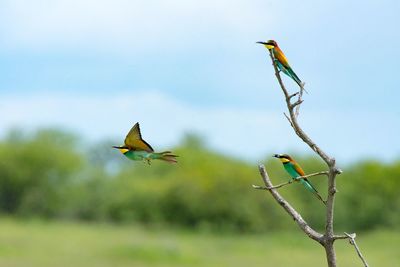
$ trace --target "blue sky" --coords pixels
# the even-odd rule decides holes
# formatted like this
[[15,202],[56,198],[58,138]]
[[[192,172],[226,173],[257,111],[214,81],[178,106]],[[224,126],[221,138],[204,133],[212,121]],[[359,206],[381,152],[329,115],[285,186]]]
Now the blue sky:
[[[251,160],[258,160],[268,154],[292,151],[308,154],[311,150],[296,138],[283,115],[285,108],[281,92],[274,78],[272,67],[266,50],[254,42],[269,39],[277,40],[299,77],[306,82],[306,89],[311,93],[305,97],[300,119],[304,129],[327,152],[344,161],[373,157],[388,160],[400,158],[399,92],[397,63],[400,58],[399,1],[298,1],[208,1],[185,1],[181,0],[159,1],[97,0],[20,1],[2,0],[0,6],[0,137],[11,127],[20,126],[29,131],[40,127],[55,126],[76,132],[88,139],[99,140],[106,138],[123,139],[126,133],[136,121],[140,121],[145,139],[155,147],[163,148],[177,144],[186,131],[195,131],[207,138],[210,146],[224,153]],[[296,85],[285,77],[286,84],[292,90],[296,90]]]

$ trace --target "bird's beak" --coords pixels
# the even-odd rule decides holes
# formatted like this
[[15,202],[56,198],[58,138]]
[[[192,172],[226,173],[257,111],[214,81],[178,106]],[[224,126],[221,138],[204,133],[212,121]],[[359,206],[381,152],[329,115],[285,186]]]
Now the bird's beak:
[[112,146],[112,148],[114,148],[119,149],[123,147],[116,146]]
[[271,157],[279,158],[279,154],[275,154]]
[[264,45],[268,50],[270,50],[274,48],[275,47],[274,44],[267,42],[256,42],[256,43]]

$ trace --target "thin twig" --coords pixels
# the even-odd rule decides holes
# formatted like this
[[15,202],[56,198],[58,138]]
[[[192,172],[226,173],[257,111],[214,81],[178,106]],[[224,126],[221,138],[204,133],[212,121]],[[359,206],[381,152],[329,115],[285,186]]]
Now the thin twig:
[[291,120],[287,114],[285,112],[284,115],[286,117],[290,124],[293,129],[295,130],[295,129]]
[[307,175],[297,177],[293,179],[291,179],[287,182],[282,183],[271,187],[265,187],[254,185],[253,186],[254,189],[259,189],[268,190],[277,189],[287,185],[291,184],[296,181],[309,178],[310,177],[318,176],[323,175],[328,175],[328,172],[326,171],[322,171],[320,172],[314,173]]
[[[299,96],[297,102],[300,104],[304,101],[302,99],[304,89],[302,85],[299,92]],[[296,117],[298,117],[299,113],[300,106],[301,105],[298,105],[295,112]],[[294,105],[293,107],[295,107]]]
[[297,95],[299,95],[300,92],[295,92],[297,93],[294,93],[288,97],[291,99]]
[[334,235],[333,238],[335,240],[344,239],[348,239],[348,236],[344,235]]
[[[303,103],[304,100],[299,100],[297,101],[290,106],[293,108],[294,108],[299,105]],[[297,113],[297,110],[296,111]]]
[[359,257],[363,263],[364,265],[364,267],[368,267],[368,263],[367,263],[355,241],[356,235],[355,233],[351,234],[349,234],[345,232],[344,234],[349,238],[349,243],[354,246]]

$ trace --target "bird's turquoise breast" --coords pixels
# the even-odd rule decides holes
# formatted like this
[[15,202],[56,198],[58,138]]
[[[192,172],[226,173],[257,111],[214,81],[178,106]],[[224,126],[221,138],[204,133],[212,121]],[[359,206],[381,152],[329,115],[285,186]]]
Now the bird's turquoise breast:
[[149,153],[145,151],[139,151],[131,150],[123,154],[127,157],[132,160],[142,160],[147,157]]
[[295,169],[292,163],[288,162],[289,163],[283,164],[285,169],[290,175],[293,178],[295,178],[299,176],[299,175]]

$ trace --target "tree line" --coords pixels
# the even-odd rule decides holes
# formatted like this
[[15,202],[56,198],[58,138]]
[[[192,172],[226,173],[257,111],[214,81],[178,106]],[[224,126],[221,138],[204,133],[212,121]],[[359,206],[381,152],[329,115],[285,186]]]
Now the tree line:
[[[155,162],[150,166],[144,163],[130,161],[111,148],[114,143],[107,141],[89,144],[77,136],[57,129],[41,129],[29,135],[13,129],[0,142],[0,212],[4,215],[18,216],[22,218],[37,217],[52,219],[67,219],[124,223],[136,223],[193,229],[254,232],[292,229],[296,226],[272,200],[268,201],[267,192],[253,190],[251,185],[260,183],[257,167],[250,163],[218,153],[210,149],[195,135],[187,135],[173,151],[180,156],[178,165],[170,165],[163,162]],[[380,227],[396,228],[400,223],[400,160],[387,163],[374,160],[365,160],[339,167],[345,172],[338,177],[337,184],[338,192],[335,209],[335,229],[346,229],[369,230]],[[280,190],[311,225],[318,229],[323,229],[324,206],[299,184],[295,183]],[[279,162],[266,155],[264,162],[274,183],[286,182],[289,178]],[[307,174],[325,169],[324,163],[315,157],[295,156]],[[326,176],[310,178],[317,188],[326,188]],[[326,192],[320,191],[325,197]]]

